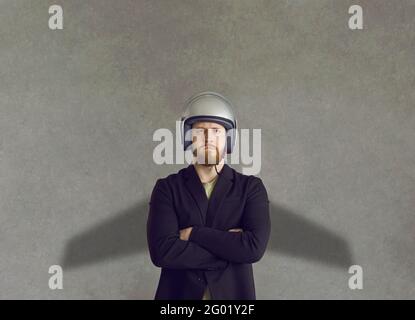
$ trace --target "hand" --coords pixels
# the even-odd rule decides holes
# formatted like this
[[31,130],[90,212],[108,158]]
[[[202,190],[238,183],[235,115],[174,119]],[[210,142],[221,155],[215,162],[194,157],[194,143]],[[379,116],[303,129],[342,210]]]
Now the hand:
[[233,228],[235,229],[230,229],[227,231],[232,232],[243,232],[243,229],[239,228]]
[[192,227],[188,227],[184,229],[181,229],[180,232],[180,239],[183,240],[188,241],[192,230]]

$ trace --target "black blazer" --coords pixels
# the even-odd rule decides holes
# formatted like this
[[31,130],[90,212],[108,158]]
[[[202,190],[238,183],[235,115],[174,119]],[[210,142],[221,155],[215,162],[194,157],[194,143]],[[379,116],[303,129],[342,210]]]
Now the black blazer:
[[[270,235],[269,201],[265,187],[260,178],[252,175],[244,175],[225,164],[216,183],[209,200],[193,165],[192,164],[177,173],[158,179],[152,192],[149,204],[149,213],[147,223],[147,239],[151,261],[158,267],[162,267],[155,299],[202,299],[205,286],[209,286],[212,300],[239,299],[256,299],[252,263],[259,261],[264,254]],[[180,240],[179,230],[190,226],[194,226],[188,241]],[[228,232],[232,228],[242,228],[244,232]]]

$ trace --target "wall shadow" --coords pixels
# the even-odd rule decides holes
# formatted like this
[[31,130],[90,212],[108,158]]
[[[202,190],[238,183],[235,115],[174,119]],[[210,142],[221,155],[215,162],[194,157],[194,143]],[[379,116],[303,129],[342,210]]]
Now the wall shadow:
[[[148,211],[148,201],[143,201],[136,206],[121,212],[115,216],[89,228],[76,235],[66,243],[63,258],[61,265],[66,270],[107,260],[112,260],[116,258],[148,251],[146,235],[146,226]],[[307,261],[320,263],[339,268],[347,268],[353,264],[352,252],[346,239],[333,231],[289,210],[271,203],[270,210],[272,229],[267,251],[283,255],[301,258]]]
[[272,229],[270,238],[267,250],[283,255],[300,258],[308,261],[320,263],[331,266],[344,269],[348,269],[353,263],[352,251],[346,239],[334,231],[322,226],[303,216],[281,207],[272,204],[270,209]]

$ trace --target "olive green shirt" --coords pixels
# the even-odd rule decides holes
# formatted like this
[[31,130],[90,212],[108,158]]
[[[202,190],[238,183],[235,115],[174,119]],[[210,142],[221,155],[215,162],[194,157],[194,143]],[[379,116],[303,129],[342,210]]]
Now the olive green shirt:
[[[214,179],[209,182],[203,184],[208,200],[209,199],[212,192],[216,183],[218,177],[217,175]],[[211,300],[210,292],[208,287],[207,285],[202,299],[203,300]]]

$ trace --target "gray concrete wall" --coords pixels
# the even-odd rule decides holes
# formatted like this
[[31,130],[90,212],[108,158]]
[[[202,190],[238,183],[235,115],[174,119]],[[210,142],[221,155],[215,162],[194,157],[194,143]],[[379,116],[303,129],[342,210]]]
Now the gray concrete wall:
[[[90,299],[101,298],[130,299],[153,299],[160,270],[151,264],[146,246],[145,225],[149,196],[156,179],[178,170],[182,165],[159,166],[153,163],[152,152],[157,143],[151,140],[156,128],[174,129],[185,99],[196,92],[208,89],[221,92],[233,101],[242,128],[262,128],[262,168],[260,173],[270,196],[273,229],[267,254],[254,267],[258,299],[310,299],[415,298],[415,90],[415,1],[356,1],[244,0],[210,1],[1,0],[0,8],[0,298]],[[358,3],[364,8],[364,30],[351,31],[348,27],[348,7]],[[64,29],[52,31],[48,27],[48,6],[61,3],[64,11]],[[48,267],[57,264],[64,267],[64,290],[50,290]],[[361,265],[364,272],[364,290],[350,290],[348,267],[353,264]]]

